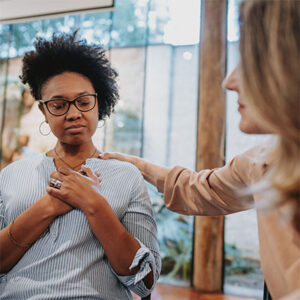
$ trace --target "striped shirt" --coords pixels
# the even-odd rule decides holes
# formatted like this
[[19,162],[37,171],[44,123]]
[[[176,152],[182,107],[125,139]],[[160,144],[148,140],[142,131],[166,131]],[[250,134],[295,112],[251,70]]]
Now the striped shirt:
[[[141,280],[153,269],[154,284],[159,276],[161,264],[157,239],[157,230],[152,211],[151,204],[143,178],[137,169],[131,164],[114,160],[103,160],[95,158],[88,158],[85,166],[101,173],[101,193],[109,203],[123,225],[138,241],[141,247],[137,252],[132,263],[132,267],[140,265],[138,273],[132,276],[118,276],[112,269],[101,245],[93,234],[86,217],[81,210],[75,209],[54,219],[52,223],[9,272],[5,274],[0,274],[0,299],[38,299],[132,299],[130,290],[143,297],[151,292]],[[2,230],[6,226],[44,194],[52,172],[57,171],[52,158],[42,154],[32,158],[24,159],[11,164],[0,172],[0,227]]]

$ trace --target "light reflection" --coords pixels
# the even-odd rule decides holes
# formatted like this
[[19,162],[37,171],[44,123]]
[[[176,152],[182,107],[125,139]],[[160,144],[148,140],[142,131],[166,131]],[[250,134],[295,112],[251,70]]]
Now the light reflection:
[[227,37],[229,42],[234,42],[239,40],[239,29],[238,18],[239,10],[237,0],[229,0],[228,7],[227,24],[228,22],[228,35]]
[[165,26],[164,43],[168,44],[179,45],[186,45],[195,44],[199,43],[199,33],[200,17],[199,19],[200,11],[200,1],[196,0],[185,1],[177,0],[169,0],[169,7],[170,19]]
[[119,122],[118,120],[117,125],[119,128],[123,128],[125,126],[124,122],[120,121]]
[[192,53],[188,51],[185,51],[183,54],[183,58],[186,60],[191,60],[192,58]]

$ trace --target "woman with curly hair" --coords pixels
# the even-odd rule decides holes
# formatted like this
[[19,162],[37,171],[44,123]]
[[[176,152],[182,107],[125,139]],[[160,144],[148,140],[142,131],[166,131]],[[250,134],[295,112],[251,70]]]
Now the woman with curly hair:
[[150,201],[142,176],[133,165],[115,160],[105,161],[99,159],[99,151],[91,141],[99,121],[110,115],[118,99],[118,92],[116,84],[116,73],[111,67],[102,48],[77,39],[77,33],[71,35],[63,34],[53,36],[52,40],[36,39],[35,50],[26,54],[23,60],[22,81],[30,86],[32,95],[39,101],[39,107],[57,140],[55,148],[34,158],[24,159],[11,164],[1,171],[0,180],[0,244],[0,289],[1,299],[132,299],[131,290],[142,297],[149,295],[160,273],[160,259],[155,225]]
[[239,126],[240,130],[249,134],[273,133],[276,143],[265,143],[237,156],[226,166],[210,170],[203,170],[198,173],[179,166],[171,168],[156,165],[141,158],[117,153],[107,153],[102,156],[103,159],[113,158],[132,163],[140,170],[145,179],[157,187],[159,191],[164,193],[164,200],[167,208],[178,213],[189,215],[206,215],[213,216],[229,214],[257,207],[257,213],[262,271],[273,299],[300,299],[300,132],[299,75],[300,47],[299,39],[300,27],[300,2],[296,0],[244,0],[240,6],[241,36],[240,43],[241,63],[223,83],[224,88],[238,92],[238,101],[241,118]]

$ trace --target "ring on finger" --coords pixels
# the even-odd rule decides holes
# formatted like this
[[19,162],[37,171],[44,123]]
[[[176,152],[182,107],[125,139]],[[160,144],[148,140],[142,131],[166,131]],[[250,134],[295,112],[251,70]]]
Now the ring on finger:
[[49,185],[54,188],[59,189],[61,188],[62,182],[60,180],[56,179],[51,179]]

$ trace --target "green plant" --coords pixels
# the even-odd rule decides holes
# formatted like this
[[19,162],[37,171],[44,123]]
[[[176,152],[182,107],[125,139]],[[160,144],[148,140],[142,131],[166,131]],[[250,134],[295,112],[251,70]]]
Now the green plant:
[[162,259],[162,275],[166,275],[167,278],[179,278],[186,281],[189,277],[191,271],[192,253],[193,218],[176,214],[167,209],[163,201],[163,195],[158,193],[153,186],[149,185],[149,191],[153,204],[154,213],[158,228],[158,238],[160,246],[160,251]]
[[260,268],[260,265],[258,261],[251,258],[243,257],[243,256],[240,250],[234,245],[229,244],[225,243],[225,254],[226,252],[225,261],[225,273],[226,275],[247,274],[253,272],[255,272],[255,270]]

